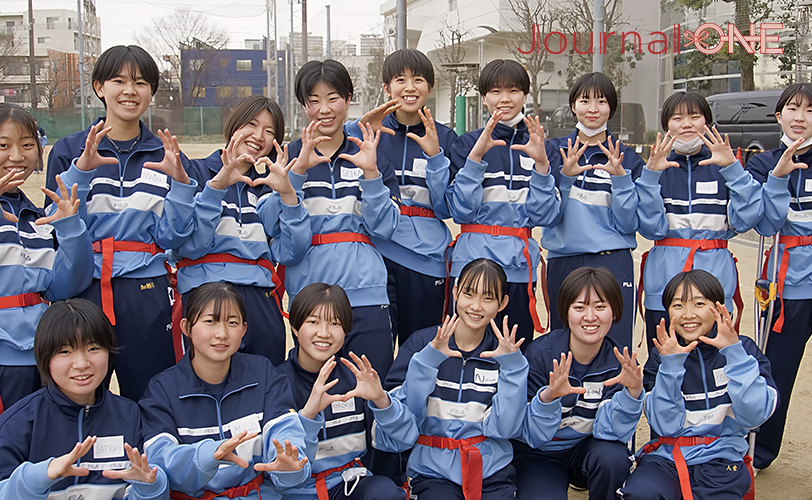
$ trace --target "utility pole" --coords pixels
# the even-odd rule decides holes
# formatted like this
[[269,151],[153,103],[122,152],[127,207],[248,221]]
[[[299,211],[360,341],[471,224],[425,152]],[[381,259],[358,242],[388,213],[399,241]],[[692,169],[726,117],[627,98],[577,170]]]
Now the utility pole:
[[593,35],[597,45],[593,53],[593,72],[604,72],[604,55],[601,51],[604,28],[605,9],[604,0],[594,0],[594,10]]
[[273,22],[274,44],[273,52],[274,68],[274,98],[277,103],[279,103],[279,79],[278,75],[279,67],[279,59],[278,55],[279,51],[279,47],[277,27],[277,4],[276,0],[272,0],[273,6]]
[[[265,41],[266,57],[265,65],[266,71],[266,92],[265,97],[271,97],[271,55],[270,32],[270,0],[266,0],[266,37]],[[275,45],[273,50],[276,50]]]
[[86,105],[86,94],[84,72],[84,49],[82,9],[81,4],[82,0],[77,0],[77,24],[79,35],[79,57],[78,66],[80,81],[81,118],[82,128],[83,129],[87,128]]
[[396,50],[407,49],[406,24],[406,6],[407,0],[397,0],[396,7]]
[[326,32],[327,30],[326,39],[326,58],[328,59],[332,58],[331,53],[331,21],[330,10],[331,6],[329,4],[325,6],[326,12]]
[[33,0],[28,0],[29,33],[29,63],[30,85],[30,96],[32,111],[37,108],[38,101],[36,88],[35,57],[34,34]]
[[302,6],[302,58],[301,65],[305,64],[308,60],[308,39],[307,16],[307,0],[301,0]]

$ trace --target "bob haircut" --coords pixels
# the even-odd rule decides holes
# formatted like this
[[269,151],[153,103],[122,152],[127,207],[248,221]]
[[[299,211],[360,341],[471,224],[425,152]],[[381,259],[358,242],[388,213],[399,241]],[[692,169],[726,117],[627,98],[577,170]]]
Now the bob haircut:
[[111,324],[101,308],[87,300],[79,298],[73,298],[52,303],[41,317],[36,329],[34,344],[34,353],[38,370],[44,384],[49,385],[53,383],[49,366],[54,356],[67,345],[74,349],[93,344],[97,345],[108,352],[108,369],[112,370],[113,360],[117,350],[115,333]]
[[317,282],[305,286],[295,297],[290,307],[289,320],[292,329],[298,331],[310,315],[320,311],[323,317],[329,319],[336,318],[346,333],[352,329],[353,317],[351,304],[345,292],[340,286]]
[[43,149],[38,137],[36,119],[23,108],[18,105],[9,103],[0,103],[0,127],[7,122],[14,124],[18,129],[22,138],[28,138],[32,139],[36,145],[38,153],[38,162],[37,167],[41,169],[43,165]]
[[[230,113],[224,123],[223,128],[223,134],[227,145],[236,131],[256,118],[263,110],[267,110],[270,114],[272,119],[274,130],[274,136],[278,143],[282,142],[285,132],[284,116],[278,104],[274,101],[261,95],[252,95],[242,100]],[[275,148],[272,148],[269,157],[274,160],[276,153]]]
[[[142,48],[136,45],[123,46],[119,45],[108,49],[100,55],[94,66],[92,74],[92,83],[98,82],[102,84],[107,81],[128,70],[130,78],[135,80],[137,72],[140,72],[142,78],[150,85],[153,97],[158,89],[160,72],[153,58]],[[104,98],[98,97],[102,102],[106,105]]]
[[667,312],[675,297],[677,290],[680,285],[684,285],[681,294],[680,300],[684,302],[691,298],[691,288],[695,287],[703,297],[712,303],[718,302],[721,304],[725,304],[725,295],[723,287],[716,277],[704,270],[700,269],[692,269],[694,270],[680,272],[669,281],[664,290],[662,296],[662,304]]
[[501,302],[505,297],[507,290],[507,278],[504,269],[496,262],[490,259],[484,258],[480,258],[466,264],[461,271],[456,286],[456,296],[466,291],[476,291],[478,283],[482,282],[484,294],[492,294]]
[[382,72],[383,83],[388,85],[395,77],[403,75],[408,71],[414,76],[421,77],[425,79],[431,89],[434,87],[435,78],[433,65],[425,54],[415,49],[402,49],[394,52],[387,56],[383,63]]
[[569,328],[568,321],[568,315],[571,305],[578,301],[584,291],[588,293],[593,290],[600,300],[606,303],[612,308],[613,318],[613,323],[617,323],[622,318],[623,308],[623,298],[620,286],[614,275],[605,267],[594,268],[586,266],[572,271],[563,281],[559,291],[557,302],[557,312],[564,325]]
[[528,73],[523,66],[516,61],[507,59],[495,59],[488,63],[483,69],[479,77],[478,88],[479,93],[484,96],[491,90],[498,87],[507,88],[515,87],[521,90],[525,95],[529,94],[530,88],[530,81]]
[[213,319],[217,322],[221,321],[221,316],[228,313],[228,307],[232,307],[236,308],[244,324],[246,320],[246,315],[244,303],[241,297],[233,286],[227,283],[221,282],[210,282],[201,285],[189,292],[188,297],[184,304],[186,310],[185,317],[189,324],[189,328],[197,323],[209,304],[212,304]]
[[782,112],[786,105],[791,102],[800,105],[803,98],[806,98],[808,102],[812,103],[812,84],[808,83],[796,83],[788,87],[782,92],[776,105],[775,112],[778,113]]
[[302,106],[306,106],[309,98],[315,86],[319,83],[323,83],[337,92],[345,100],[350,99],[353,92],[353,84],[350,76],[344,65],[339,62],[332,59],[327,59],[324,61],[310,61],[304,64],[297,73],[295,80],[295,92],[297,100]]
[[668,123],[671,117],[678,113],[685,113],[692,115],[697,113],[704,115],[706,125],[710,127],[713,121],[712,111],[707,101],[701,94],[695,92],[688,91],[684,92],[677,92],[668,97],[663,104],[662,110],[660,115],[662,130],[668,131]]
[[577,79],[570,90],[569,97],[569,104],[574,113],[574,105],[577,100],[583,97],[589,97],[594,94],[597,98],[605,98],[609,104],[610,110],[609,119],[613,117],[618,105],[618,100],[616,90],[610,79],[602,73],[596,72],[583,75]]

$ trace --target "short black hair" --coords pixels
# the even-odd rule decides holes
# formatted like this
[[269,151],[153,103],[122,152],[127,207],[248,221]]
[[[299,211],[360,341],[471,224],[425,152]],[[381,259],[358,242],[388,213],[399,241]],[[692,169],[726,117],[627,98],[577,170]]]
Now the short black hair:
[[332,59],[327,59],[324,61],[310,61],[304,64],[297,73],[295,80],[295,92],[297,100],[302,106],[306,106],[310,95],[317,84],[321,82],[334,89],[345,100],[350,98],[353,92],[353,84],[350,76],[345,66],[341,63]]
[[8,121],[15,125],[18,129],[22,138],[28,137],[34,140],[38,151],[38,168],[41,169],[43,165],[43,149],[41,143],[38,138],[38,126],[36,121],[30,113],[19,105],[12,103],[0,103],[0,127]]
[[[107,81],[112,79],[124,71],[128,71],[131,78],[136,79],[136,70],[140,73],[142,78],[150,85],[153,97],[158,90],[160,73],[157,65],[153,58],[142,48],[136,45],[123,46],[119,45],[108,49],[101,54],[95,63],[92,74],[92,82],[98,82],[102,84]],[[106,104],[104,97],[98,97],[102,102]]]
[[598,72],[594,72],[583,75],[577,79],[570,90],[569,97],[569,104],[572,109],[576,101],[583,97],[589,97],[594,94],[598,98],[605,98],[609,104],[610,110],[609,118],[612,118],[618,106],[618,99],[616,90],[612,82],[605,74]]
[[478,258],[465,265],[461,271],[456,284],[457,295],[466,291],[475,291],[478,284],[482,281],[484,294],[491,293],[501,302],[504,298],[507,292],[507,277],[503,268],[496,262],[490,259],[484,258]]
[[[223,133],[227,145],[236,131],[256,118],[259,113],[266,110],[270,113],[274,128],[274,137],[280,145],[285,135],[285,125],[283,112],[275,101],[261,95],[253,95],[247,97],[240,102],[229,114],[223,125]],[[275,148],[272,148],[268,156],[274,160],[276,153]]]
[[415,49],[400,49],[387,56],[383,63],[382,70],[383,83],[388,85],[397,76],[404,75],[407,70],[411,72],[412,75],[424,78],[428,84],[430,88],[434,87],[435,80],[434,69],[432,63],[424,53]]
[[713,303],[719,302],[721,304],[725,304],[725,293],[721,284],[713,274],[701,269],[693,269],[693,270],[681,272],[673,277],[668,283],[665,288],[662,295],[662,303],[666,311],[668,311],[673,300],[680,285],[684,285],[682,291],[681,300],[684,302],[691,297],[691,288],[694,287],[709,301]]
[[698,93],[690,91],[674,93],[664,101],[660,117],[663,130],[668,132],[668,123],[671,117],[678,113],[686,112],[690,115],[697,113],[704,115],[706,124],[709,128],[713,121],[713,117],[711,108],[705,97]]
[[304,323],[308,316],[320,309],[330,319],[337,319],[345,333],[351,331],[353,320],[352,307],[345,292],[340,286],[317,282],[305,286],[295,297],[290,306],[289,321],[292,329],[298,331]]
[[527,95],[530,91],[530,79],[526,70],[521,64],[516,61],[507,59],[496,59],[489,62],[483,69],[479,77],[478,88],[479,93],[483,96],[493,89],[498,87],[507,88],[515,87],[521,90]]
[[623,296],[619,283],[613,274],[605,267],[595,268],[584,266],[573,271],[565,278],[560,287],[557,300],[557,312],[564,325],[569,328],[568,321],[569,308],[578,300],[584,291],[594,290],[600,301],[605,302],[610,306],[613,316],[613,323],[617,323],[621,319],[623,312]]
[[776,105],[775,112],[778,113],[782,112],[786,105],[791,102],[798,104],[805,97],[812,104],[812,84],[808,83],[796,83],[786,88],[782,93],[779,98]]
[[[188,333],[183,332],[190,337],[192,328],[206,310],[208,305],[212,303],[212,318],[215,322],[219,322],[223,314],[228,314],[228,307],[236,308],[244,325],[247,320],[244,302],[234,286],[224,282],[211,282],[205,283],[190,291],[184,298],[183,306],[185,311],[184,315],[188,326]],[[190,358],[194,358],[195,353],[193,344],[190,340],[187,344]]]
[[53,383],[49,368],[50,362],[55,355],[67,345],[74,349],[80,348],[87,345],[95,344],[108,351],[108,370],[112,369],[114,357],[117,351],[116,338],[113,327],[101,308],[87,300],[79,298],[74,298],[61,301],[53,302],[43,314],[36,328],[34,342],[34,354],[38,371],[44,384],[49,385]]

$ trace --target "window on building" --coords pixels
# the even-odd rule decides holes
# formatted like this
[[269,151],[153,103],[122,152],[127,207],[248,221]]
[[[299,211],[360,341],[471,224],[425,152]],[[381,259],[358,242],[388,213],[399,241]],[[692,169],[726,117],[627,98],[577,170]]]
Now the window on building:
[[237,97],[239,98],[243,98],[251,96],[253,92],[253,90],[251,86],[238,86],[237,89]]
[[236,70],[239,71],[251,71],[252,69],[252,61],[249,59],[245,59],[243,60],[237,60],[236,63]]
[[217,98],[223,99],[224,98],[228,98],[232,97],[232,88],[228,86],[221,86],[216,88],[216,92]]
[[15,22],[13,21],[7,21],[6,24],[6,34],[9,35],[13,35],[14,33],[15,26]]
[[59,17],[47,17],[46,20],[46,26],[48,30],[52,30],[59,29]]
[[69,17],[67,20],[68,22],[68,29],[70,30],[74,30],[78,29],[77,23],[76,23],[74,19]]
[[201,86],[202,87],[197,87],[192,90],[192,94],[193,98],[205,98],[206,96],[206,88]]
[[191,59],[190,62],[190,67],[192,71],[200,71],[204,68],[205,64],[205,60],[203,59]]
[[51,40],[50,37],[38,37],[37,39],[37,43],[43,44],[50,43]]

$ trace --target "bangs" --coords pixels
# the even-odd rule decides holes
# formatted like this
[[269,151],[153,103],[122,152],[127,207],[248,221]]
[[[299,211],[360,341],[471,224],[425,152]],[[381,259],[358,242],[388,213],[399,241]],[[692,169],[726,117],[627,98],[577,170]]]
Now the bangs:
[[478,259],[471,262],[464,267],[461,273],[456,286],[458,294],[466,292],[473,293],[479,293],[492,296],[501,301],[504,297],[506,293],[506,276],[503,269],[496,262],[486,259]]

